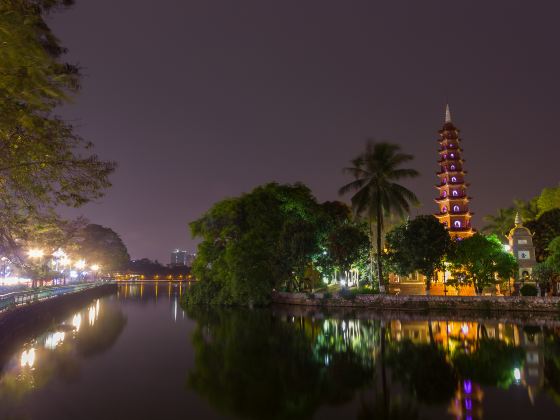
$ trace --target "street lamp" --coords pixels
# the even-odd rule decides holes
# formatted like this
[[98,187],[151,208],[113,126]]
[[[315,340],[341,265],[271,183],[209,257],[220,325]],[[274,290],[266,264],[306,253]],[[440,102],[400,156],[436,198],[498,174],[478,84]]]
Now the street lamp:
[[44,251],[40,249],[30,249],[28,252],[28,256],[31,258],[42,258],[44,255]]

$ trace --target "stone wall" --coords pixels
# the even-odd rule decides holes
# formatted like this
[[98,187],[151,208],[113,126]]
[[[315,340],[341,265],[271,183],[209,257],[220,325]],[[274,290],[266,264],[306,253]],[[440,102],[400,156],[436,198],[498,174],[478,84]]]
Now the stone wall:
[[382,309],[402,311],[430,311],[434,310],[461,311],[493,311],[560,312],[560,297],[545,297],[501,296],[446,296],[394,295],[348,295],[344,297],[337,295],[329,296],[322,293],[311,294],[307,293],[295,293],[275,292],[272,297],[273,303],[278,303],[310,306]]

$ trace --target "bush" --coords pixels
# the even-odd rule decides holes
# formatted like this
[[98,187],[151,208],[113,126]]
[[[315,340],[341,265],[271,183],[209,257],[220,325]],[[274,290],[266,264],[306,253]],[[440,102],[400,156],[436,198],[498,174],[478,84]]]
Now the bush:
[[358,295],[358,290],[356,289],[350,289],[344,288],[339,291],[338,295],[344,299],[352,301],[355,300],[357,293]]
[[536,286],[530,284],[526,284],[521,287],[520,292],[522,296],[537,296],[538,291],[536,287]]
[[378,290],[372,289],[371,287],[367,286],[362,286],[357,289],[357,294],[363,295],[374,294],[378,294]]
[[323,299],[328,299],[332,297],[332,293],[328,292],[324,292],[323,295]]

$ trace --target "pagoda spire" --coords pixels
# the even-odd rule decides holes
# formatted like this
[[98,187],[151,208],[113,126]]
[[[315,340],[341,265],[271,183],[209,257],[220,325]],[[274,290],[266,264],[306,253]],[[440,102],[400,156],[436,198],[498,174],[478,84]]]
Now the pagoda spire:
[[515,227],[519,227],[522,226],[522,220],[520,216],[519,212],[516,212],[515,221]]
[[463,239],[471,236],[475,233],[471,225],[472,213],[469,208],[470,198],[467,193],[468,185],[465,180],[464,162],[462,155],[461,139],[459,135],[459,129],[452,124],[449,104],[446,105],[444,126],[439,130],[438,148],[439,158],[438,162],[439,170],[436,174],[439,181],[435,187],[438,191],[438,195],[435,200],[438,206],[438,212],[434,215],[448,230],[452,238]]
[[452,122],[451,117],[450,109],[449,104],[446,104],[445,119],[445,123],[450,123]]

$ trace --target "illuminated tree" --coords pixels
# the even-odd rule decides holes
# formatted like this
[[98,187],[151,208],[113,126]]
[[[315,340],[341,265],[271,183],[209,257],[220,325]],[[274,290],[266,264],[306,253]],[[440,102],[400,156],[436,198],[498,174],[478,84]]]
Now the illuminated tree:
[[396,269],[397,274],[404,275],[409,275],[416,271],[426,276],[428,291],[436,270],[443,269],[443,260],[451,248],[451,240],[448,230],[433,216],[420,216],[394,229],[388,233],[386,239],[389,259],[392,267]]
[[477,233],[471,237],[457,242],[455,248],[451,254],[450,259],[452,270],[452,277],[448,283],[452,285],[473,285],[477,293],[482,293],[483,288],[496,284],[498,280],[495,278],[507,279],[512,278],[517,269],[517,263],[513,255],[505,251],[502,244],[496,236],[492,236],[486,237]]
[[100,265],[103,271],[108,272],[127,268],[130,262],[130,258],[126,247],[119,235],[111,229],[97,224],[89,224],[77,232],[76,245],[75,253],[91,263]]
[[62,60],[65,51],[46,23],[45,16],[48,12],[68,6],[72,1],[56,0],[5,0],[0,3],[0,27],[2,46],[0,52],[0,253],[9,256],[16,262],[22,260],[22,246],[35,223],[57,225],[60,221],[54,210],[61,205],[76,207],[103,195],[103,190],[110,186],[108,177],[115,167],[114,163],[101,161],[92,151],[93,144],[83,140],[74,131],[73,127],[59,118],[54,113],[56,107],[66,102],[79,88],[79,73],[78,68]]

